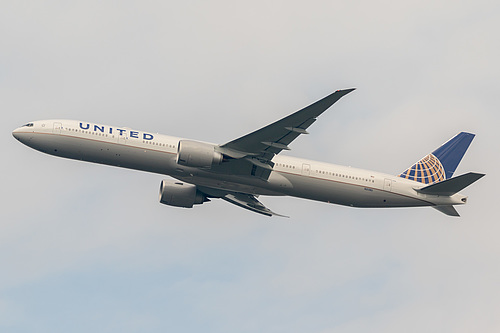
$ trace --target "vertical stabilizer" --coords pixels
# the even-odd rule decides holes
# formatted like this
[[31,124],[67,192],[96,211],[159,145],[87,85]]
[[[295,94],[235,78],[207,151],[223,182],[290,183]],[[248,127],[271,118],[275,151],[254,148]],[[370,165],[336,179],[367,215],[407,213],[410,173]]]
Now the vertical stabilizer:
[[398,176],[400,177],[416,181],[427,184],[432,184],[451,178],[473,139],[475,135],[470,133],[461,132],[431,153],[423,158]]

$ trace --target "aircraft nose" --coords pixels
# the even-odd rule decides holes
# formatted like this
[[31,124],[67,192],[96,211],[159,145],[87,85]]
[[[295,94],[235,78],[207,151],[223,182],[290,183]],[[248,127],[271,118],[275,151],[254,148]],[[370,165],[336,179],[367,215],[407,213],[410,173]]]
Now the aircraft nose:
[[18,140],[20,140],[20,136],[21,128],[16,128],[12,133],[13,137],[17,139]]
[[19,141],[20,142],[26,144],[30,141],[33,135],[30,132],[25,125],[21,127],[17,128],[13,131],[12,132],[13,137]]

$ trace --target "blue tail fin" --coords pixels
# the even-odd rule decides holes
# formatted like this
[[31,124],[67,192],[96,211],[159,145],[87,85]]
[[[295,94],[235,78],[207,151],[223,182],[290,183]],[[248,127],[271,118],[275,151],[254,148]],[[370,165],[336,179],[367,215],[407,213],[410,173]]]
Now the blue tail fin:
[[475,135],[470,133],[461,132],[447,142],[403,172],[398,176],[400,177],[428,184],[436,183],[451,178],[462,158],[467,150]]

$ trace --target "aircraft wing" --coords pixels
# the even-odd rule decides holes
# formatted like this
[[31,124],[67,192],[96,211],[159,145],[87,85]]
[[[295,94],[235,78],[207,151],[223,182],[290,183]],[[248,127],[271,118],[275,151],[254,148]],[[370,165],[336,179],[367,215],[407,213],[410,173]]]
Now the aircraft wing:
[[237,159],[245,157],[254,165],[265,169],[273,169],[269,162],[274,156],[284,150],[289,150],[288,145],[301,134],[307,134],[306,130],[316,119],[320,115],[330,107],[342,97],[356,89],[348,89],[344,90],[339,90],[308,106],[290,115],[260,129],[239,138],[222,145],[218,147],[224,154]]
[[263,204],[253,195],[244,193],[227,191],[203,186],[198,186],[198,188],[201,192],[205,193],[208,197],[219,198],[243,208],[247,209],[254,212],[268,216],[274,216],[289,217],[284,215],[278,214],[274,212],[269,209]]
[[289,217],[287,216],[281,215],[274,212],[269,209],[264,205],[253,195],[241,193],[229,193],[224,196],[220,198],[234,204],[238,206],[252,211],[258,213],[268,216],[274,216]]

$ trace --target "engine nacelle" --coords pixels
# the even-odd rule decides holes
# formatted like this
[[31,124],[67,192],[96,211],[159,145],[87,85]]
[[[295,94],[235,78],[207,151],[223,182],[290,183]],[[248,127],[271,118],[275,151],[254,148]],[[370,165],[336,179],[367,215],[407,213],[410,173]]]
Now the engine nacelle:
[[184,183],[177,181],[167,180],[163,180],[160,185],[159,198],[160,203],[177,207],[192,208],[194,204],[201,204],[208,200],[204,194],[197,190],[196,186],[191,184]]
[[209,168],[213,165],[216,165],[221,163],[223,159],[223,155],[219,152],[215,151],[215,146],[210,144],[195,141],[185,140],[180,140],[178,148],[177,158],[176,162],[181,165],[190,167],[194,167]]

